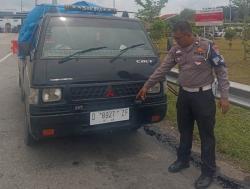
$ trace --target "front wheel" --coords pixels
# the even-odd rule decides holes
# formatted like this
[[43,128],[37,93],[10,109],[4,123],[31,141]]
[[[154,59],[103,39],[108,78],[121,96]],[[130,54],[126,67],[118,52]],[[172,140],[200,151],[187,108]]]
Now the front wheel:
[[26,114],[25,117],[24,133],[24,143],[28,146],[32,147],[33,146],[37,143],[37,140],[31,135],[30,130],[30,120],[29,115]]
[[25,98],[25,96],[23,88],[21,81],[20,75],[18,80],[20,81],[18,81],[20,89],[20,94],[21,92],[20,96],[21,102],[24,102]]
[[21,82],[20,73],[18,79],[18,84],[21,89]]

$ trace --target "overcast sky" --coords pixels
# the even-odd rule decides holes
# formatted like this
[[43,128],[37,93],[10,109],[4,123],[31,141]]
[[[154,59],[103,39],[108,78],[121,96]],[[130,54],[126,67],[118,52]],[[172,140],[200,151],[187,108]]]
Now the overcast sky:
[[[184,8],[199,9],[211,7],[214,7],[222,5],[228,5],[229,0],[169,0],[169,1],[166,5],[166,7],[162,10],[162,14],[171,13],[177,13],[184,9]],[[93,2],[98,4],[99,5],[107,7],[113,7],[113,1],[115,1],[115,5],[118,10],[137,11],[139,7],[136,4],[134,0],[88,0],[89,2]],[[1,4],[0,10],[15,10],[20,11],[21,7],[21,0],[0,0]],[[23,8],[23,10],[31,10],[34,5],[35,0],[22,0]],[[71,3],[79,1],[80,0],[57,0],[59,5],[60,4],[71,4]],[[44,3],[48,3],[52,1],[53,0],[37,0],[39,4]]]

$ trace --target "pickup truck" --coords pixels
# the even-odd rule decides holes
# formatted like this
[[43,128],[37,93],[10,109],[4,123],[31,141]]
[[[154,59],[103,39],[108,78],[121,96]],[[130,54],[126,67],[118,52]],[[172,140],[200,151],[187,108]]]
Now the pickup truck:
[[45,138],[73,135],[95,132],[101,132],[120,129],[135,130],[146,124],[158,122],[164,118],[167,107],[166,97],[164,91],[163,82],[159,82],[149,90],[146,101],[136,101],[136,95],[145,82],[159,64],[157,53],[141,22],[135,19],[118,17],[113,14],[103,15],[105,9],[99,9],[95,7],[78,6],[65,6],[58,11],[50,11],[45,13],[40,17],[32,31],[28,41],[19,40],[19,83],[21,91],[21,98],[25,105],[25,143],[32,146],[39,140]]

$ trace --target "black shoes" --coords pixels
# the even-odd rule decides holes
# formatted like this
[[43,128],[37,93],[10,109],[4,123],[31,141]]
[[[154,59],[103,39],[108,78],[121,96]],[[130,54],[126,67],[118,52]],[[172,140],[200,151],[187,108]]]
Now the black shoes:
[[205,189],[209,187],[213,181],[213,176],[209,176],[207,175],[201,174],[199,178],[196,180],[195,184],[195,188],[198,189]]
[[[195,184],[195,188],[198,189],[205,189],[209,187],[213,181],[213,175],[201,174],[199,178],[196,180]],[[185,162],[179,161],[178,160],[176,161],[169,166],[168,171],[172,173],[176,173],[186,168],[190,167],[189,163],[187,162]]]
[[172,173],[176,173],[182,170],[183,169],[188,168],[190,166],[188,162],[185,162],[179,161],[178,160],[176,161],[172,164],[169,166],[168,171]]

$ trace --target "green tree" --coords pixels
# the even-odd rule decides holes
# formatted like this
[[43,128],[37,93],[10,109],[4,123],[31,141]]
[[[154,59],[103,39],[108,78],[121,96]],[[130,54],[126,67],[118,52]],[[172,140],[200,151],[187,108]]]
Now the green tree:
[[168,1],[169,0],[135,0],[135,1],[138,5],[142,7],[142,9],[139,9],[137,15],[137,17],[144,21],[144,22],[148,23],[152,23],[154,19],[160,15],[160,12],[161,10],[165,5]]
[[185,9],[181,11],[180,14],[180,19],[183,20],[190,21],[194,21],[194,18],[195,10],[189,9]]
[[170,24],[172,26],[179,21],[187,21],[192,22],[194,21],[194,17],[195,11],[191,9],[185,9],[181,11],[180,14],[168,20],[168,21]]
[[234,0],[232,1],[233,5],[234,5],[239,8],[239,13],[241,18],[242,17],[244,20],[245,23],[249,18],[250,16],[250,0]]
[[247,22],[250,22],[250,0],[233,0],[233,4],[238,7],[239,7],[240,11],[240,15],[241,14],[243,15],[244,25],[244,29],[243,33],[244,33],[243,39],[244,53],[244,59],[247,59],[248,54],[250,54],[250,49],[249,40],[247,36],[248,36],[248,30],[249,30]]
[[244,60],[247,60],[245,59],[250,58],[250,27],[247,25],[245,25],[243,32],[243,39],[244,55]]
[[230,12],[231,14],[231,21],[234,22],[242,21],[243,19],[243,15],[240,15],[239,11],[240,12],[239,7],[238,6],[237,8],[234,4],[230,9],[230,6],[221,6],[217,8],[221,8],[223,9],[224,17],[225,22],[229,22],[230,20]]
[[163,21],[159,19],[155,19],[157,20],[154,20],[151,26],[150,31],[150,37],[155,41],[156,41],[164,37],[165,37],[166,34],[168,29],[167,24]]
[[236,31],[234,29],[228,28],[227,30],[226,28],[225,36],[224,36],[227,41],[228,39],[229,43],[229,47],[231,50],[232,45],[232,41],[233,39],[236,35]]

